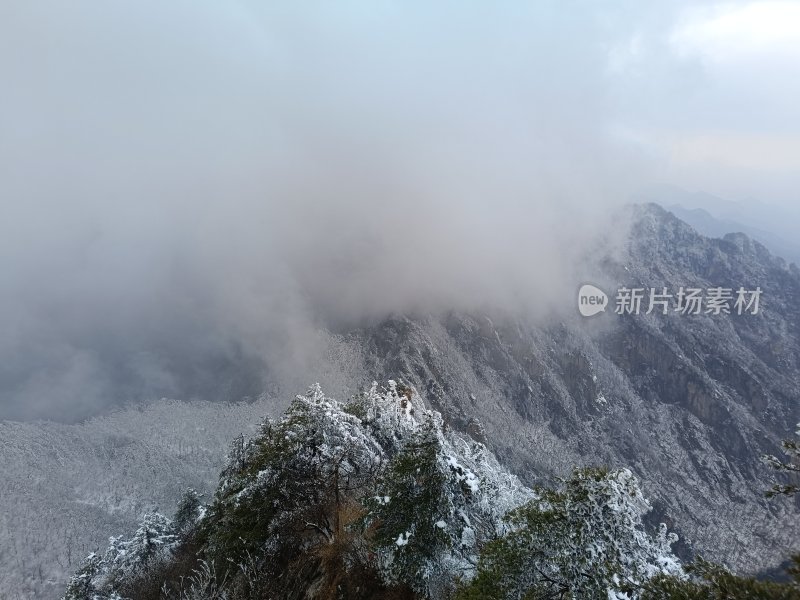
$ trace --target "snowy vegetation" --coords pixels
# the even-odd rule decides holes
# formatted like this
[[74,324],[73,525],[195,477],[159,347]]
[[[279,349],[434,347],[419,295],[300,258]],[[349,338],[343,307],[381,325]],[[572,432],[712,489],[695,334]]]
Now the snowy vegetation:
[[104,555],[91,554],[68,585],[65,600],[116,600],[120,598],[208,599],[267,598],[638,598],[651,581],[684,582],[687,576],[669,547],[675,539],[663,526],[654,536],[647,533],[642,518],[650,508],[630,470],[579,469],[556,490],[528,488],[499,464],[483,444],[459,435],[444,424],[440,413],[427,409],[412,388],[390,381],[385,389],[372,388],[346,405],[326,397],[317,385],[296,399],[279,421],[266,420],[253,440],[235,439],[215,495],[205,507],[196,493],[187,492],[174,519],[150,513],[131,539],[113,538]]
[[0,493],[0,597],[5,600],[54,599],[63,595],[65,584],[89,552],[105,548],[110,534],[134,531],[144,514],[159,511],[171,515],[188,486],[208,495],[214,491],[229,443],[240,431],[253,436],[259,419],[271,408],[268,402],[232,404],[162,400],[151,404],[125,409],[78,424],[0,422],[0,460],[4,481]]
[[512,532],[489,544],[484,552],[478,574],[463,598],[525,598],[533,589],[538,597],[630,598],[636,596],[644,582],[660,574],[681,578],[684,571],[670,549],[678,537],[668,533],[663,523],[656,536],[651,538],[644,530],[642,518],[650,509],[632,473],[626,469],[610,472],[600,469],[583,469],[576,471],[560,490],[539,489],[536,499],[513,511],[507,517]]

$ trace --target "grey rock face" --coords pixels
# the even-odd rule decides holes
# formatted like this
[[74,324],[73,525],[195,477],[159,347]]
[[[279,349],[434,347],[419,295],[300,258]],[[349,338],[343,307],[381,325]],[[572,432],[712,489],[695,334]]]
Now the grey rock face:
[[637,473],[654,504],[653,519],[665,521],[683,537],[680,550],[686,557],[694,552],[749,573],[769,569],[798,549],[800,526],[795,507],[788,502],[764,499],[773,477],[759,459],[763,453],[778,453],[780,440],[791,436],[800,415],[799,330],[800,272],[740,233],[717,239],[703,237],[673,215],[654,205],[633,207],[633,225],[625,259],[602,259],[596,279],[618,286],[677,290],[681,287],[763,288],[759,315],[613,314],[613,307],[597,318],[583,319],[575,312],[546,324],[508,315],[447,314],[443,316],[399,317],[343,335],[341,346],[360,347],[359,371],[377,379],[401,377],[416,387],[430,405],[442,412],[450,425],[486,441],[499,458],[529,483],[544,482],[580,464],[628,465]]

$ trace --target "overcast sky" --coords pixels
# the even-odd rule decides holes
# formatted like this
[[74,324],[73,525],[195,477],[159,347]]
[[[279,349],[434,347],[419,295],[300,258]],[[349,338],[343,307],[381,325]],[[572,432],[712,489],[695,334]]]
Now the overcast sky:
[[692,3],[673,12],[670,19],[651,29],[640,25],[617,42],[608,59],[615,102],[612,128],[648,149],[660,162],[657,176],[674,184],[717,194],[736,200],[758,199],[764,202],[794,206],[800,198],[797,192],[800,179],[800,111],[797,107],[800,96],[800,2]]
[[800,181],[800,2],[387,2],[102,1],[4,0],[0,13],[0,417],[68,417],[143,395],[199,396],[221,368],[233,379],[252,378],[297,354],[307,366],[318,328],[401,311],[498,306],[536,308],[575,284],[568,274],[586,239],[613,227],[602,217],[641,189],[664,182],[733,199],[796,208]]

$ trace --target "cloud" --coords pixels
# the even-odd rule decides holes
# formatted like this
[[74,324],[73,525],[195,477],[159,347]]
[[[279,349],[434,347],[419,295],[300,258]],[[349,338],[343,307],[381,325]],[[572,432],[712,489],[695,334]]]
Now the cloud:
[[800,135],[762,134],[744,134],[707,132],[681,136],[674,139],[671,150],[673,159],[676,163],[703,164],[720,164],[735,168],[766,173],[775,172],[800,172]]
[[[574,267],[596,236],[619,230],[606,217],[657,169],[653,156],[619,131],[642,132],[641,114],[628,106],[648,97],[645,85],[626,92],[620,81],[640,61],[662,67],[667,88],[675,82],[666,26],[631,2],[604,9],[591,3],[322,2],[296,3],[99,2],[14,2],[0,6],[0,192],[0,270],[3,274],[0,315],[0,417],[77,418],[112,404],[157,396],[234,398],[259,392],[268,381],[299,373],[311,381],[324,361],[323,328],[341,329],[396,312],[503,309],[542,315],[575,293]],[[626,57],[617,50],[641,30]]]
[[686,12],[682,24],[673,31],[670,41],[678,53],[686,55],[696,54],[716,63],[732,63],[740,65],[742,60],[765,59],[790,63],[800,58],[800,4],[790,1],[763,1],[740,4],[724,3],[695,7]]
[[672,4],[666,13],[662,4],[659,19],[633,19],[633,30],[619,37],[609,53],[608,75],[613,91],[614,130],[650,157],[656,178],[688,188],[697,189],[742,202],[750,202],[752,198],[787,208],[796,205],[800,174],[795,156],[800,123],[795,106],[800,98],[799,44],[800,16],[796,2],[755,2],[712,2]]

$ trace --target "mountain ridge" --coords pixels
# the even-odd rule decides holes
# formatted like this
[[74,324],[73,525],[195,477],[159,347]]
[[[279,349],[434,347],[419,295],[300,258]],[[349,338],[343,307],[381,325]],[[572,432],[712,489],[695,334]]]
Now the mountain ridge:
[[[710,240],[662,208],[651,205],[630,208],[630,240],[622,253],[596,254],[587,272],[599,285],[639,287],[724,286],[762,287],[764,291],[761,315],[615,315],[611,311],[590,320],[579,317],[575,297],[564,298],[565,308],[554,321],[544,324],[506,313],[400,316],[326,336],[325,353],[333,366],[334,396],[346,397],[373,380],[400,379],[415,387],[427,405],[442,413],[446,423],[488,446],[508,469],[529,484],[552,482],[578,465],[630,466],[654,504],[653,518],[665,522],[682,537],[675,549],[683,558],[698,553],[748,573],[767,571],[783,560],[799,539],[795,505],[764,499],[764,493],[775,482],[760,460],[761,454],[779,454],[779,440],[790,437],[799,416],[800,315],[794,299],[800,297],[799,271],[743,235]],[[5,514],[21,514],[32,523],[51,510],[25,475],[31,467],[57,472],[64,459],[58,452],[71,452],[73,435],[58,435],[47,443],[61,450],[33,459],[9,452],[12,446],[26,447],[11,423],[3,453],[11,467],[11,493],[0,495]],[[288,394],[221,412],[215,408],[195,415],[224,432],[252,428],[256,414],[280,410]],[[133,469],[121,472],[118,478],[136,501],[114,518],[113,523],[136,522],[142,501],[147,505],[148,484],[155,484]],[[221,463],[202,453],[202,465],[185,453],[174,465],[173,480],[183,471],[207,493]],[[37,556],[5,556],[3,569],[24,563],[24,581],[9,573],[9,585],[36,589]],[[169,422],[185,412],[175,406],[161,414],[162,430],[133,422],[123,435],[146,439],[158,430],[170,431]],[[100,543],[113,521],[94,519],[97,529],[83,519],[82,545]],[[148,445],[152,462],[181,451],[179,447]],[[8,521],[5,536],[21,540],[25,530]],[[75,566],[74,560],[44,578],[62,578]],[[173,434],[190,446],[201,431],[178,433]],[[67,432],[78,428],[103,430],[92,421],[80,426],[63,426]],[[174,485],[173,497],[162,499],[164,510],[179,499]],[[27,503],[23,512],[10,510],[24,497]],[[99,489],[103,482],[83,482],[83,487]],[[113,433],[109,448],[119,446]],[[87,501],[99,502],[93,490]],[[75,447],[75,453],[95,451]],[[91,510],[109,511],[100,504]]]

